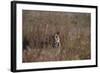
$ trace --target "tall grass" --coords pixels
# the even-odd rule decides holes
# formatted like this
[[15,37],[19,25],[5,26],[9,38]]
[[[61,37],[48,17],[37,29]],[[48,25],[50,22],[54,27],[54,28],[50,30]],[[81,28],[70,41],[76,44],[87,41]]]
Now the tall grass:
[[[89,13],[78,13],[66,12],[62,12],[44,11],[37,11],[27,10],[23,10],[23,39],[24,37],[28,40],[31,51],[24,51],[24,47],[23,50],[23,62],[30,62],[47,61],[54,61],[71,60],[79,60],[90,59],[91,57],[91,49],[90,44],[91,40],[90,39],[91,37],[90,26],[91,28],[90,23],[91,25],[90,20],[91,17]],[[53,48],[52,46],[53,40],[52,36],[53,38],[54,33],[57,33],[55,32],[60,32],[61,46],[61,48]],[[60,51],[59,53],[57,52]]]

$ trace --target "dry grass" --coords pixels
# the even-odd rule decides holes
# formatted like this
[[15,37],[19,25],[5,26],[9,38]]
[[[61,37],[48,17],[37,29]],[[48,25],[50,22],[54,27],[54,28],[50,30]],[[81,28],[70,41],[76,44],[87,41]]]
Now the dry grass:
[[[24,37],[28,40],[29,44],[30,50],[24,50],[24,47],[23,50],[23,62],[32,62],[49,61],[54,61],[71,60],[81,60],[90,59],[91,57],[91,52],[90,41],[91,43],[90,36],[91,35],[90,28],[90,18],[91,18],[89,13],[83,13],[59,12],[41,11],[35,11],[23,10],[23,39]],[[60,32],[61,46],[60,48],[53,48],[52,45],[53,40],[52,37],[55,32],[59,32],[58,31]]]

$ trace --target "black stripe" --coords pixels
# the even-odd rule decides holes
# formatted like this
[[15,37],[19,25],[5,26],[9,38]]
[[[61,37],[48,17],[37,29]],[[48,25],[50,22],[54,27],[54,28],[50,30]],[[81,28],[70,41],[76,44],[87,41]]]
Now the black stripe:
[[66,4],[56,3],[52,3],[40,2],[36,2],[24,1],[14,1],[15,3],[24,4],[33,4],[40,5],[44,5],[57,6],[63,6],[76,7],[81,7],[85,8],[83,7],[88,8],[96,8],[97,6],[88,5],[84,5],[72,4]]
[[15,2],[11,2],[11,71],[16,71],[16,6]]

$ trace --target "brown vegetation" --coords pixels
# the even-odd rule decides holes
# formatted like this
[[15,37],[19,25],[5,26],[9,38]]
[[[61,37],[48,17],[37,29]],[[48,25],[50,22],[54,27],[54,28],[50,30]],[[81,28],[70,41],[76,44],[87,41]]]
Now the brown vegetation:
[[[28,44],[29,48],[25,47],[23,47],[23,62],[32,62],[49,61],[54,61],[71,60],[79,60],[90,59],[91,57],[91,51],[90,42],[91,42],[90,38],[91,34],[90,29],[91,26],[89,25],[91,24],[90,21],[91,21],[90,18],[91,18],[89,13],[79,13],[63,12],[41,11],[23,10],[23,41],[27,39]],[[52,46],[53,42],[53,38],[52,38],[55,32],[60,32],[61,47],[59,48],[53,48]],[[24,49],[27,48],[28,50]],[[25,46],[24,43],[23,46]]]

